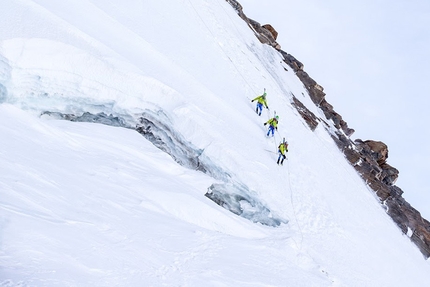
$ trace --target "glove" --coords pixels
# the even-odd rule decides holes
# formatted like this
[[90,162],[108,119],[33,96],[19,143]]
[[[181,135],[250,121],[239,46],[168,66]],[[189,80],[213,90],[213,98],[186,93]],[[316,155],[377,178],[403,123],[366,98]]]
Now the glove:
[[254,100],[251,100],[252,103]]
[[270,109],[268,108],[270,107],[266,106],[267,109]]
[[264,126],[268,125],[266,124],[268,123],[264,123]]
[[275,129],[277,130],[279,128],[276,127]]

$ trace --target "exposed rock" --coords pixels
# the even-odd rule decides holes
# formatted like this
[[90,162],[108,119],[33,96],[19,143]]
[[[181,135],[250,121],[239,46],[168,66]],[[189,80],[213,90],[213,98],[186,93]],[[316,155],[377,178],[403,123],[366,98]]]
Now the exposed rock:
[[372,154],[372,155],[378,163],[379,164],[385,163],[387,158],[388,158],[388,149],[387,145],[379,141],[367,140],[363,142],[370,147]]
[[399,172],[397,169],[386,163],[379,164],[382,169],[382,181],[385,183],[389,185],[394,185],[398,177]]
[[284,58],[284,62],[290,66],[294,71],[295,72],[300,71],[298,70],[303,70],[304,66],[304,65],[293,56],[284,51],[280,50],[279,51]]
[[340,129],[340,120],[337,113],[333,111],[333,106],[330,104],[324,99],[323,99],[320,104],[320,107],[324,114],[326,118],[326,119],[331,120],[329,119],[333,120],[333,122],[336,128],[339,129]]
[[277,40],[278,32],[274,29],[272,25],[268,24],[266,24],[261,27],[269,31],[272,35],[275,41]]
[[352,148],[345,148],[343,151],[345,156],[350,163],[354,166],[359,163],[360,159],[361,159],[360,155],[357,151]]
[[235,0],[226,0],[226,2],[227,2],[235,9],[238,14],[243,20],[247,21],[248,18],[246,16],[243,12],[243,8],[242,5]]
[[315,89],[322,91],[324,91],[324,88],[321,86],[317,84],[315,85]]
[[[303,84],[306,89],[309,90],[314,88],[317,84],[317,82],[311,78],[308,74],[308,73],[303,70],[300,70],[296,72],[296,74]],[[318,103],[319,105],[319,100]]]
[[258,23],[255,26],[256,30],[263,36],[267,39],[266,42],[268,44],[274,43],[276,41],[273,35],[270,31],[266,29],[257,22],[254,20],[252,20],[252,23]]
[[273,47],[278,50],[281,48],[279,44],[276,41],[271,31],[265,28],[258,22],[249,18],[248,17],[248,22],[254,30],[255,34],[261,43],[267,44]]
[[341,120],[340,123],[341,128],[348,137],[349,137],[356,131],[353,129],[348,127],[348,124],[343,120]]
[[401,204],[403,204],[398,199],[394,197],[390,197],[385,201],[385,205],[389,208],[387,212],[393,220],[398,226],[402,231],[405,235],[407,233],[408,229],[408,225],[409,221],[407,216],[406,215],[402,210]]
[[423,219],[426,223],[419,226],[418,225],[416,230],[414,230],[413,234],[411,237],[411,241],[415,243],[426,259],[430,257],[430,247],[429,249],[430,243],[430,235],[429,237],[430,232],[429,223],[427,220]]
[[430,222],[425,219],[421,217],[420,213],[404,200],[400,195],[396,195],[387,199],[384,204],[388,207],[388,213],[393,220],[399,227],[403,233],[407,234],[409,229],[413,232],[410,237],[411,241],[415,243],[426,259],[430,257]]
[[390,197],[390,190],[389,186],[380,181],[380,180],[376,178],[372,178],[367,182],[369,186],[376,194],[381,201],[383,201]]
[[297,71],[296,74],[302,82],[307,90],[312,101],[318,106],[320,105],[320,104],[323,100],[325,96],[325,93],[318,87],[320,87],[305,71],[301,70]]
[[238,1],[234,0],[226,0],[235,10],[238,14],[248,25],[254,32],[256,36],[262,43],[267,44],[273,47],[278,50],[282,48],[276,41],[277,36],[278,34],[274,28],[269,24],[262,26],[256,21],[249,18],[244,14],[242,5]]
[[310,111],[293,95],[292,94],[293,100],[292,105],[294,106],[301,116],[306,122],[313,132],[315,129],[318,125],[318,118]]

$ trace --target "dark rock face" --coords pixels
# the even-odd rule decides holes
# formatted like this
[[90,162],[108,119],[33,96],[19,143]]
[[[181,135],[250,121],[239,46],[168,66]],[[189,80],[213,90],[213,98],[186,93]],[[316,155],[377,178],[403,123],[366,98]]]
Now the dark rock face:
[[399,171],[387,163],[385,162],[388,157],[388,147],[383,143],[378,141],[374,141],[368,140],[363,142],[359,140],[356,140],[356,143],[360,150],[362,159],[373,167],[373,170],[377,170],[377,174],[376,179],[387,185],[393,185],[396,181],[398,177]]
[[[267,44],[277,49],[278,50],[282,47],[277,43],[275,38],[274,36],[275,34],[277,38],[277,33],[274,29],[270,24],[263,25],[263,26],[258,22],[249,18],[248,19],[249,23],[252,27],[257,37],[262,43]],[[271,31],[267,28],[265,27],[270,27]],[[271,32],[274,31],[273,33]]]
[[296,73],[304,68],[304,65],[293,56],[282,50],[279,50],[284,59],[284,62],[288,64]]
[[312,131],[314,131],[318,125],[319,121],[319,119],[310,111],[293,95],[292,94],[293,100],[292,105],[294,106],[301,116],[306,122]]
[[[314,104],[320,108],[327,120],[331,120],[337,131],[329,131],[334,141],[350,163],[356,170],[367,184],[376,194],[389,215],[405,235],[409,236],[411,240],[419,249],[426,259],[430,257],[430,222],[421,217],[420,213],[416,210],[402,197],[403,191],[398,187],[394,185],[399,175],[399,171],[387,163],[388,153],[388,147],[383,142],[370,140],[363,141],[358,139],[354,142],[349,138],[354,132],[341,117],[325,99],[324,89],[304,71],[304,65],[293,56],[282,50],[276,41],[278,34],[272,26],[268,24],[262,26],[257,22],[247,17],[243,12],[242,6],[235,0],[226,0],[236,10],[239,15],[250,27],[261,42],[272,46],[282,55],[283,61],[291,67],[303,84]],[[309,126],[314,131],[320,121],[328,128],[326,121],[318,118],[312,113],[293,95],[292,104]]]
[[332,120],[334,124],[337,129],[341,129],[347,136],[351,136],[354,132],[354,130],[348,127],[347,123],[343,120],[341,115],[334,111],[334,107],[325,100],[325,96],[324,89],[303,70],[303,65],[299,62],[297,61],[292,62],[292,65],[289,64],[291,59],[291,56],[286,61],[284,55],[284,61],[288,64],[295,70],[299,64],[301,65],[301,69],[297,70],[296,74],[302,82],[307,90],[312,101],[316,105],[322,110],[327,120]]
[[371,156],[376,160],[378,164],[380,164],[385,163],[387,158],[388,158],[388,149],[387,145],[382,142],[378,141],[367,140],[363,142],[370,148],[370,150]]
[[312,101],[318,106],[319,106],[325,96],[325,93],[323,92],[323,88],[316,83],[304,70],[300,70],[296,72],[296,74],[303,84],[308,91]]
[[400,196],[392,196],[385,201],[385,205],[389,208],[387,212],[393,220],[403,232],[409,236],[412,242],[414,242],[423,254],[425,258],[430,258],[430,222],[425,219],[421,217],[420,213],[415,209]]
[[348,137],[352,135],[355,131],[354,129],[349,128],[347,124],[343,119],[341,115],[334,111],[333,106],[328,103],[324,98],[320,103],[320,107],[324,114],[326,118],[326,119],[331,120],[336,128],[343,131]]
[[241,18],[246,21],[247,19],[246,15],[243,12],[243,8],[241,4],[235,0],[226,0],[236,11]]
[[274,29],[272,25],[268,24],[266,24],[261,27],[269,31],[274,39],[276,41],[278,34],[278,32]]
[[303,70],[304,67],[302,63],[286,52],[281,50],[280,52],[284,59],[284,62],[288,64],[292,68],[307,90],[312,101],[316,105],[322,110],[327,120],[332,120],[334,124],[337,129],[341,129],[347,136],[351,136],[355,132],[354,129],[349,128],[347,123],[343,119],[341,115],[334,111],[334,107],[325,100],[325,95],[323,87],[321,86],[313,79]]
[[397,169],[386,163],[383,163],[379,165],[382,169],[382,181],[387,184],[390,185],[396,184],[395,183],[399,175],[399,171]]
[[277,36],[278,34],[274,28],[270,24],[262,25],[256,21],[249,18],[244,14],[242,5],[238,1],[234,0],[226,0],[236,11],[241,18],[245,21],[254,33],[259,41],[265,44],[267,44],[279,50],[281,47],[276,41]]
[[[372,190],[376,193],[382,204],[387,207],[387,213],[394,221],[404,234],[408,234],[412,242],[414,242],[426,259],[430,257],[430,224],[426,219],[422,218],[420,213],[415,209],[402,197],[403,191],[394,184],[398,177],[399,171],[387,163],[388,153],[388,146],[381,142],[368,140],[366,141],[357,140],[348,147],[341,145],[341,149],[344,153],[349,162],[350,162]],[[336,140],[337,143],[342,141]]]

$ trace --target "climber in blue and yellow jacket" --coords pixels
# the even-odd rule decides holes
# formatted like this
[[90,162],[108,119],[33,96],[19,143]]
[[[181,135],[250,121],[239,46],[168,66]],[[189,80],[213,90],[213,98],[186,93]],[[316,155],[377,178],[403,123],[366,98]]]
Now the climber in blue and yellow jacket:
[[275,128],[277,131],[277,127],[279,118],[276,114],[276,116],[270,119],[265,123],[264,122],[265,127],[268,123],[269,124],[269,128],[267,134],[268,137],[271,131],[272,135],[273,136],[274,136],[274,132]]
[[261,95],[250,101],[252,102],[257,101],[256,112],[259,116],[261,116],[263,105],[268,109],[268,107],[266,99],[266,95],[267,95],[265,91],[263,91],[265,92]]
[[[278,154],[279,154],[277,162],[278,166],[279,164],[283,165],[283,162],[286,158],[286,152],[288,152],[288,142],[284,141],[283,143],[282,141],[278,147]],[[281,157],[282,159],[280,163],[280,161]]]

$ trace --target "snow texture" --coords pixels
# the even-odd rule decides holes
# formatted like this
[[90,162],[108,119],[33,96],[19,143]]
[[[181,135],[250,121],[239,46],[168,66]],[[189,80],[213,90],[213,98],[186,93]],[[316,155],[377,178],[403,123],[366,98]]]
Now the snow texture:
[[[322,116],[291,69],[286,70],[281,56],[272,48],[259,42],[246,24],[225,1],[212,0],[160,1],[78,0],[12,0],[1,4],[0,25],[0,286],[379,286],[426,286],[430,279],[430,267],[418,250],[398,229],[385,212],[374,195],[341,154],[323,126],[312,132],[290,103],[292,93],[315,114]],[[270,109],[257,116],[252,100],[266,88]],[[274,138],[266,138],[264,124],[275,112],[281,118]],[[289,142],[288,158],[282,167],[276,164],[278,143],[284,138]]]

